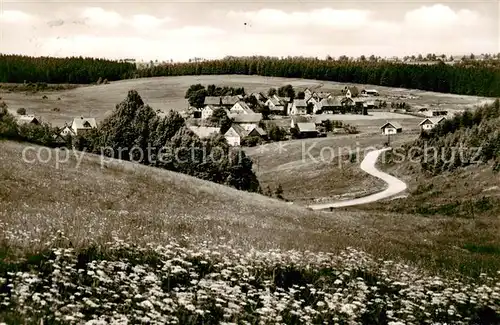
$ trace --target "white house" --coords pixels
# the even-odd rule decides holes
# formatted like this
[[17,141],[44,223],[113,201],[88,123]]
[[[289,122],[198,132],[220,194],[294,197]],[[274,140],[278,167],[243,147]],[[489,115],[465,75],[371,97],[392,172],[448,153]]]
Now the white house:
[[207,105],[202,109],[201,114],[201,118],[203,119],[207,119],[211,117],[213,113],[216,108],[211,105]]
[[17,118],[17,120],[18,124],[22,125],[23,124],[30,124],[39,125],[40,123],[39,119],[33,115],[22,115]]
[[242,101],[240,101],[235,104],[232,107],[229,111],[230,113],[239,114],[250,114],[254,113],[252,109],[248,106],[248,104]]
[[420,126],[422,131],[426,131],[432,129],[440,123],[442,123],[445,119],[445,117],[436,117],[432,118],[427,118],[422,121],[419,125]]
[[240,146],[241,142],[241,140],[247,136],[248,132],[244,128],[237,124],[233,124],[229,129],[224,135],[225,138],[230,146]]
[[307,113],[307,104],[305,100],[295,99],[292,104],[292,105],[290,113],[292,115],[306,115]]
[[220,133],[220,128],[218,127],[213,127],[195,126],[190,126],[189,129],[194,133],[201,139],[207,138],[215,134]]
[[313,93],[309,88],[306,88],[304,91],[305,96],[305,100],[307,100],[312,97]]
[[80,118],[75,118],[72,123],[71,129],[72,129],[75,135],[80,135],[85,133],[92,129],[97,127],[97,124],[95,118],[90,118],[78,117]]
[[382,134],[386,135],[393,134],[401,133],[402,131],[402,127],[399,123],[395,122],[387,122],[381,127],[382,133]]
[[67,137],[69,135],[74,136],[75,134],[73,130],[70,126],[66,125],[65,126],[60,133],[61,136],[63,137]]
[[359,91],[357,87],[355,86],[351,87],[347,87],[347,85],[344,90],[345,91],[345,95],[347,98],[351,98],[356,97],[359,95]]

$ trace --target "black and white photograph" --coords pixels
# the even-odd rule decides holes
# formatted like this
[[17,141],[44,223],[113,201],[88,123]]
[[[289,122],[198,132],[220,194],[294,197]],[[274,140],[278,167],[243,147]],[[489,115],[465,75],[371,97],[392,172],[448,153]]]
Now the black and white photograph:
[[403,1],[357,0],[218,0],[0,0],[0,325],[84,324],[271,325],[329,324],[334,325],[500,325],[500,2],[496,0],[407,0]]

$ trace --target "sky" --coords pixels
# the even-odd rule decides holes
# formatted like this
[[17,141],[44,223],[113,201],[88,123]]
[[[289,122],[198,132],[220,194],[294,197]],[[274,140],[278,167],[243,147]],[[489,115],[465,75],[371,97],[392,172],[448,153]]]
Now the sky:
[[265,55],[270,56],[310,56],[314,57],[375,55],[385,57],[432,53],[450,55],[472,53],[500,53],[500,25],[499,20],[500,6],[498,0],[433,2],[429,1],[327,1],[323,0],[309,1],[258,0],[252,1],[223,0],[217,1],[200,0],[100,1],[0,0],[0,53],[22,54],[36,56],[88,56],[114,59],[165,60],[183,61],[196,57],[209,59],[227,56]]

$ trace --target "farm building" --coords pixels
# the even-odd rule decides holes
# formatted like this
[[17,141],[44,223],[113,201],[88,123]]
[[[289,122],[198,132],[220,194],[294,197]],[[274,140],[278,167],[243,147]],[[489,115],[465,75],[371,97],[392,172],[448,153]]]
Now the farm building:
[[75,118],[72,123],[71,127],[75,135],[80,135],[85,133],[92,129],[96,128],[97,124],[95,118],[90,118],[78,117],[80,118]]
[[300,138],[307,138],[316,137],[320,134],[316,128],[316,124],[312,122],[304,122],[306,123],[298,122],[300,123],[296,123],[295,128],[297,131],[299,139]]
[[235,114],[250,114],[254,113],[252,109],[248,106],[248,104],[242,101],[240,101],[233,105],[229,111],[230,113]]
[[223,96],[221,99],[221,105],[226,108],[230,109],[232,107],[242,99],[238,96]]
[[428,117],[433,117],[444,116],[448,115],[448,111],[444,110],[425,110],[427,111],[422,111],[423,114]]
[[361,95],[368,96],[379,96],[379,94],[377,90],[373,89],[364,89],[361,91]]
[[18,125],[19,124],[21,125],[26,124],[30,124],[39,125],[41,124],[39,119],[33,115],[23,115],[17,118]]
[[261,128],[259,127],[255,127],[257,128],[254,128],[248,132],[247,136],[252,137],[257,137],[266,138],[267,136],[267,132]]
[[229,129],[224,135],[225,138],[230,146],[240,146],[241,142],[242,139],[246,137],[248,133],[247,132],[244,128],[237,124],[233,124]]
[[217,107],[222,105],[221,98],[222,97],[210,96],[206,96],[204,102],[204,106],[205,106],[209,105],[213,107]]
[[329,97],[331,98],[325,98],[320,101],[314,108],[314,113],[315,113],[319,111],[322,113],[327,114],[331,114],[340,113],[342,109],[342,104],[339,98],[335,98]]
[[190,126],[189,129],[201,139],[207,138],[215,134],[220,133],[220,128],[218,127],[214,127],[194,126]]
[[393,134],[401,133],[402,131],[402,127],[399,123],[395,122],[387,122],[381,127],[382,133],[382,134],[386,135]]
[[445,119],[445,117],[435,117],[431,118],[427,118],[422,121],[419,125],[420,126],[422,131],[426,131],[432,129],[440,123],[442,123]]
[[307,104],[305,100],[295,99],[292,104],[292,106],[290,112],[291,115],[306,115],[307,113]]
[[312,97],[319,101],[320,101],[324,99],[331,98],[333,97],[331,93],[323,92],[317,92],[313,93]]
[[258,127],[259,122],[262,120],[262,114],[260,113],[252,113],[250,114],[230,114],[229,116],[231,119],[232,117],[234,122],[233,125],[236,124],[240,126],[244,129],[248,131],[252,130],[254,128]]

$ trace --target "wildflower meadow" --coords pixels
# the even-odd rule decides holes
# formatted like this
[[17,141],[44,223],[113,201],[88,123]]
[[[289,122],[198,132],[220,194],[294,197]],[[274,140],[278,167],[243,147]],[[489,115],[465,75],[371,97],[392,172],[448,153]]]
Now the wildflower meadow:
[[167,245],[134,246],[116,237],[112,242],[78,251],[71,248],[54,248],[44,254],[35,255],[22,262],[2,263],[0,271],[0,319],[6,324],[286,324],[492,324],[500,322],[500,272],[494,277],[483,275],[471,282],[464,279],[448,279],[427,275],[422,271],[404,264],[375,258],[358,250],[349,248],[337,254],[305,251],[255,250],[241,249],[209,242],[187,245],[172,241]]

